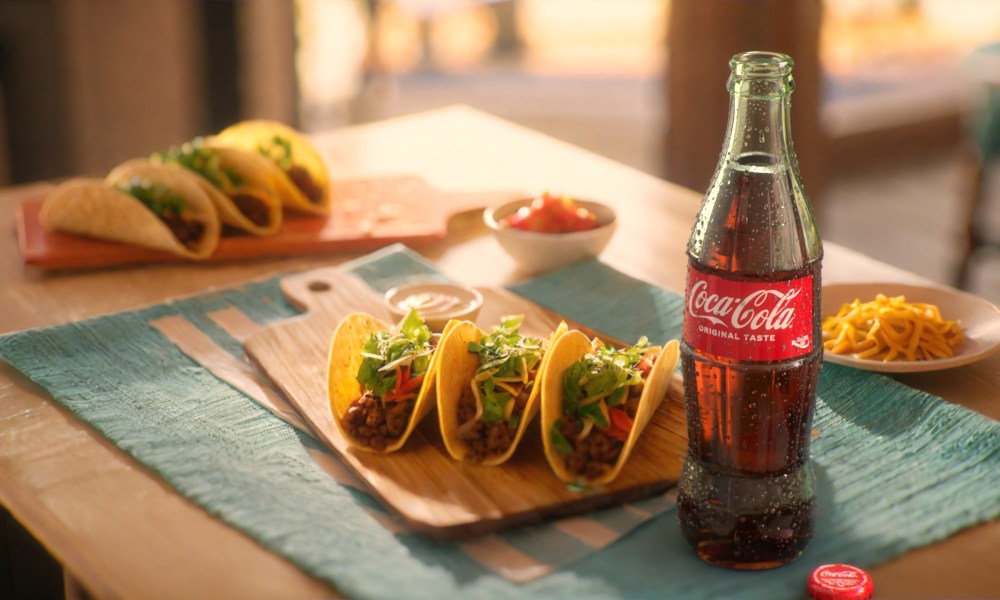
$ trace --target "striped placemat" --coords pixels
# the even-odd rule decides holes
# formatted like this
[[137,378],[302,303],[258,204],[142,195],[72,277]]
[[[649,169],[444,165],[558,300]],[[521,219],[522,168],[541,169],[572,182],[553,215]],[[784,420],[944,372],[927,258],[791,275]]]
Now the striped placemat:
[[[373,502],[332,455],[295,427],[295,417],[244,362],[241,340],[259,327],[294,315],[273,278],[236,288],[100,318],[0,337],[0,357],[50,391],[53,397],[200,506],[352,597],[573,598],[602,597],[801,597],[806,573],[817,564],[840,560],[868,566],[1000,514],[1000,427],[996,422],[880,376],[833,365],[824,367],[814,425],[822,433],[813,444],[820,496],[815,539],[803,558],[784,568],[762,573],[734,573],[711,567],[695,559],[679,537],[671,495],[569,519],[496,533],[464,542],[439,542],[405,531]],[[597,261],[578,264],[513,287],[514,291],[621,340],[646,335],[655,340],[680,336],[680,299],[670,291],[630,278]],[[380,291],[408,278],[442,277],[434,267],[404,247],[394,245],[345,266]]]

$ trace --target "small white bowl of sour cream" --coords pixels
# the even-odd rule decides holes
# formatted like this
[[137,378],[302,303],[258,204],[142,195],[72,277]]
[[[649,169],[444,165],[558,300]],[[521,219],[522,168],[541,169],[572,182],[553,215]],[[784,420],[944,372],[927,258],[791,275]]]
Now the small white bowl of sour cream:
[[387,291],[384,297],[385,306],[396,319],[401,319],[414,308],[433,332],[440,333],[450,319],[475,321],[483,303],[483,295],[474,288],[452,283],[424,282],[400,285]]

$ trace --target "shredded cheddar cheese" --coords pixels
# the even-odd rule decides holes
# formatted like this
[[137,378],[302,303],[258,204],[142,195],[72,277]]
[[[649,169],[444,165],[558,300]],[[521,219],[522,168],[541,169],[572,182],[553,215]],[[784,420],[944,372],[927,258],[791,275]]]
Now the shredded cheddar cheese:
[[890,297],[880,294],[872,301],[863,303],[858,299],[844,304],[836,315],[825,317],[822,324],[823,344],[825,349],[835,354],[850,355],[863,359],[880,360],[886,362],[895,360],[918,361],[952,357],[964,340],[964,333],[958,322],[943,319],[937,306],[932,304],[907,302],[904,296]]

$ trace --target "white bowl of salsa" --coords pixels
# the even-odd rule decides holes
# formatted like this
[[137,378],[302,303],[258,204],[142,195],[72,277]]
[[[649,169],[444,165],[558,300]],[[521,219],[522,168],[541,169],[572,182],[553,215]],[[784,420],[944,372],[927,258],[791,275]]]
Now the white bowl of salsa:
[[617,226],[616,214],[613,209],[602,203],[546,193],[537,197],[514,201],[487,208],[483,214],[484,223],[494,234],[501,247],[527,272],[538,273],[553,270],[572,263],[598,256],[608,244]]

